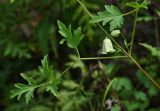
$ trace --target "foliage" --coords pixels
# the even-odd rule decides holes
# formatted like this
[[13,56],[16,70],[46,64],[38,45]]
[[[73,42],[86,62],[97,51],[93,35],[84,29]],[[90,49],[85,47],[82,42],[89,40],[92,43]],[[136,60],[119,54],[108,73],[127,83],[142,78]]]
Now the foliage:
[[160,57],[160,49],[155,47],[152,47],[151,45],[144,43],[140,43],[140,45],[144,47],[151,52],[152,56]]
[[41,85],[37,85],[36,81],[31,77],[29,77],[25,74],[22,73],[21,75],[23,78],[24,79],[28,82],[28,85],[23,84],[19,83],[16,83],[15,86],[17,89],[12,90],[11,93],[11,98],[13,98],[17,96],[18,96],[17,99],[19,100],[21,98],[22,94],[26,93],[25,96],[27,105],[29,103],[31,99],[34,95],[33,94],[36,88],[41,87],[45,85],[46,85],[46,90],[51,92],[54,96],[58,97],[58,87],[57,87],[60,82],[56,77],[52,77],[53,71],[52,66],[50,66],[47,59],[47,55],[46,54],[42,60],[41,59],[42,66],[39,66],[39,71],[44,74],[45,74],[45,75],[47,78],[49,80],[44,83],[39,84]]
[[105,25],[107,24],[105,23],[110,23],[110,31],[115,30],[113,29],[121,28],[122,24],[123,24],[124,20],[123,16],[121,12],[116,6],[112,5],[111,6],[107,5],[105,7],[106,11],[102,12],[98,12],[98,15],[93,17],[91,21],[91,23],[100,22],[102,21],[104,26]]
[[[93,38],[94,34],[94,28],[96,28],[96,25],[94,24],[89,24],[88,22],[90,19],[91,18],[87,15],[86,14],[83,9],[78,3],[76,0],[67,0],[69,1],[65,1],[64,4],[64,8],[70,10],[68,11],[73,11],[74,14],[70,15],[72,20],[79,25],[83,27],[82,30],[86,32],[86,35],[90,42],[92,41],[93,43],[94,36]],[[101,7],[96,3],[94,3],[87,0],[83,0],[83,5],[84,3],[88,10],[89,9],[91,11],[96,11]],[[67,14],[66,16],[68,16]],[[75,10],[72,10],[73,9]],[[82,19],[79,19],[80,18]]]
[[75,32],[73,34],[71,30],[71,24],[68,28],[67,30],[66,26],[60,21],[57,21],[59,28],[59,33],[65,38],[61,40],[60,43],[61,44],[63,44],[65,40],[66,42],[67,40],[67,45],[71,48],[77,48],[80,42],[83,38],[84,37],[82,33],[81,32],[81,28],[80,27],[73,31]]
[[143,9],[148,9],[149,2],[146,0],[141,3],[135,2],[130,2],[125,5],[131,7],[132,7],[136,9],[145,8]]
[[[0,107],[2,111],[160,111],[159,93],[160,83],[159,68],[160,47],[159,38],[159,10],[160,6],[158,0],[151,1],[147,0],[132,1],[130,0],[75,0],[39,0],[37,3],[37,0],[0,0],[0,28],[0,51],[1,53],[0,58],[1,62],[0,67],[0,89],[1,93],[0,98]],[[58,45],[66,43],[68,45]],[[106,9],[103,11],[103,6]]]
[[25,74],[21,74],[21,75],[23,78],[24,79],[28,82],[28,85],[23,84],[19,83],[15,84],[15,86],[17,89],[12,90],[11,93],[11,98],[15,98],[13,97],[18,96],[17,99],[19,100],[21,98],[22,94],[27,93],[25,94],[26,102],[26,103],[30,103],[29,102],[33,96],[33,93],[35,89],[37,86],[35,85],[37,85],[35,81],[30,77],[26,76]]

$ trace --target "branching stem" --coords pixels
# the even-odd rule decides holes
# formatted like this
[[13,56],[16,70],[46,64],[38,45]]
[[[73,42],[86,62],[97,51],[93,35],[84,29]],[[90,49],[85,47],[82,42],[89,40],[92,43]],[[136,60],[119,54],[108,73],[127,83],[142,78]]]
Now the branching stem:
[[[115,41],[103,27],[98,23],[97,24],[100,28],[106,35],[107,36],[113,41],[116,46],[117,44],[117,47],[119,47],[123,53],[125,55],[129,57],[132,61],[139,69],[140,70],[141,70],[146,77],[151,80],[154,85],[156,86],[158,86],[156,87],[160,89],[160,85],[150,76],[151,75],[147,73],[139,64],[132,56],[131,54],[127,52]],[[136,21],[138,13],[138,9],[136,12],[135,22],[134,23],[134,27],[132,35],[132,42],[131,47],[133,45],[134,35],[135,35]],[[77,1],[84,9],[87,14],[92,18],[93,16],[92,15],[80,0],[77,0]]]

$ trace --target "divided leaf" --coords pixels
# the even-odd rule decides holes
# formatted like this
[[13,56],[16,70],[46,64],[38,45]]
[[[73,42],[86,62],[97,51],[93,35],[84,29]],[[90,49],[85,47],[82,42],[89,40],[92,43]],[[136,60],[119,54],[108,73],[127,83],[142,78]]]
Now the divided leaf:
[[67,42],[68,47],[73,48],[77,48],[80,42],[83,38],[84,36],[81,32],[81,27],[79,27],[75,30],[74,30],[72,34],[71,25],[70,25],[67,30],[67,27],[62,22],[58,20],[57,22],[58,24],[59,30],[59,34],[60,32],[61,36],[65,37],[60,41],[60,44],[63,44],[66,40]]
[[16,88],[17,89],[12,90],[11,93],[10,97],[13,98],[17,96],[18,101],[24,93],[25,94],[26,102],[27,105],[33,96],[34,96],[33,93],[37,86],[35,85],[37,85],[35,81],[30,77],[29,77],[26,75],[25,74],[21,74],[21,75],[28,83],[28,85],[23,84],[19,83],[18,83],[14,85]]
[[151,4],[146,0],[141,3],[134,2],[130,2],[124,5],[137,9],[144,8],[144,9],[148,9],[148,5]]
[[122,25],[124,21],[123,15],[119,9],[115,6],[111,5],[112,6],[106,5],[105,6],[106,11],[100,12],[98,12],[98,15],[94,16],[93,17],[91,21],[91,23],[103,22],[103,25],[106,25],[108,22],[110,25],[110,31],[113,31],[114,29],[121,28]]
[[53,95],[57,97],[58,95],[58,85],[60,82],[60,80],[58,79],[56,79],[56,75],[53,79],[52,76],[53,70],[52,66],[49,65],[48,61],[48,57],[46,54],[43,59],[41,61],[42,66],[39,67],[40,72],[42,72],[47,77],[47,81],[42,83],[39,85],[37,85],[36,81],[31,77],[30,77],[23,73],[21,73],[22,78],[26,80],[28,82],[27,86],[26,84],[18,83],[14,85],[15,87],[16,88],[12,90],[11,93],[10,97],[13,98],[17,96],[18,101],[19,100],[23,94],[24,95],[25,95],[26,104],[28,104],[33,97],[35,95],[33,94],[36,88],[46,85],[45,90],[50,91]]
[[153,56],[160,57],[160,49],[155,47],[152,47],[151,45],[144,43],[140,43],[140,45],[144,47],[150,51],[152,55]]

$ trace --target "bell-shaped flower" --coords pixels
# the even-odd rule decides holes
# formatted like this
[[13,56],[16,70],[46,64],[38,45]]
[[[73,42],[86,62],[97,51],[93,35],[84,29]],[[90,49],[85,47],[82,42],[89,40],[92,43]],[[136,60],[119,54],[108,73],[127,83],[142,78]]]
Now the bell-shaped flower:
[[113,47],[111,40],[107,38],[106,37],[103,41],[102,51],[101,54],[107,54],[109,52],[114,52],[115,50]]

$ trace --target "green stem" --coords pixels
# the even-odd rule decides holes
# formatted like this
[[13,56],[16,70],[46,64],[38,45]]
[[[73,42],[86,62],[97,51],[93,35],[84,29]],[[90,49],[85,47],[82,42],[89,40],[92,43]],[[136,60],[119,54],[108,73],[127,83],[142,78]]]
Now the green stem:
[[84,5],[80,0],[77,0],[78,2],[82,7],[88,15],[92,18],[93,16],[92,15]]
[[84,58],[79,58],[82,60],[94,60],[107,59],[114,59],[127,58],[127,56],[114,56],[110,57],[96,57]]
[[131,54],[132,52],[133,44],[135,36],[136,27],[137,21],[138,11],[140,10],[137,10],[135,16],[133,28],[131,40],[131,44],[129,53]]
[[52,82],[46,82],[41,84],[40,84],[34,87],[36,88],[46,85]]
[[[160,90],[160,85],[145,71],[138,63],[131,55],[132,54],[128,53],[115,41],[103,27],[98,23],[97,24],[100,28],[106,35],[107,36],[116,44],[114,45],[117,45],[125,55],[129,57],[135,64],[143,73],[143,74],[151,80],[155,86],[157,86]],[[94,17],[92,15],[83,4],[80,0],[77,0],[78,2],[84,9],[91,18]],[[135,19],[135,23],[134,27],[136,27],[136,21]],[[138,14],[138,10],[136,13],[136,17]],[[135,33],[135,30],[133,34],[132,32],[133,36]],[[133,37],[132,39],[134,39],[134,36]]]
[[60,72],[59,77],[58,75],[56,79],[58,79],[64,75],[76,62],[75,62],[72,64],[61,73]]
[[114,79],[110,81],[108,85],[105,86],[107,86],[103,97],[101,107],[101,111],[103,111],[104,103],[105,105],[105,100],[110,88],[111,88],[112,84],[118,79],[116,78],[114,78]]
[[123,14],[123,16],[129,15],[130,14],[138,10],[136,9],[134,10],[133,10],[129,12]]
[[76,48],[76,50],[79,60],[80,58],[80,54],[78,48]]

